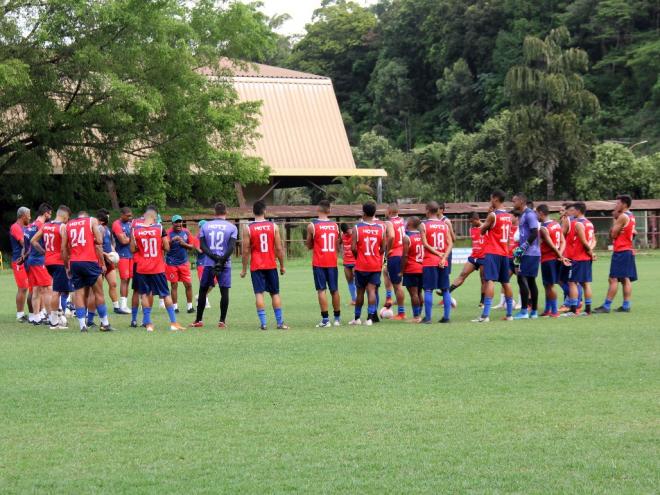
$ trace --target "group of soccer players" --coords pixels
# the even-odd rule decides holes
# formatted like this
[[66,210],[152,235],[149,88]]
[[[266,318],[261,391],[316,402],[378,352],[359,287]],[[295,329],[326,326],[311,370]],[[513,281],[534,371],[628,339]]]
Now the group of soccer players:
[[[425,218],[400,218],[396,203],[389,206],[385,220],[377,219],[375,202],[367,202],[362,206],[363,216],[353,227],[330,220],[331,204],[324,200],[318,204],[318,217],[308,225],[305,244],[312,252],[313,277],[321,313],[320,329],[342,324],[338,266],[340,254],[355,313],[348,325],[374,325],[383,317],[430,325],[436,292],[441,296],[442,316],[439,323],[449,323],[455,302],[451,295],[475,271],[481,276],[481,314],[474,322],[490,322],[496,283],[501,284],[507,320],[538,318],[538,291],[536,279],[540,270],[545,291],[545,310],[540,316],[554,317],[592,314],[592,267],[596,243],[593,224],[585,218],[585,203],[566,204],[558,221],[551,219],[547,205],[538,205],[535,210],[521,192],[513,197],[513,211],[504,210],[504,193],[496,191],[491,195],[489,212],[483,222],[475,212],[471,218],[472,253],[457,279],[450,283],[452,249],[456,237],[450,220],[444,214],[444,205],[432,201],[427,204]],[[156,207],[147,207],[141,217],[135,219],[130,208],[122,208],[118,219],[109,226],[109,211],[100,209],[94,218],[83,211],[73,217],[70,209],[62,204],[53,215],[52,207],[42,203],[33,222],[29,208],[19,207],[16,222],[11,226],[12,266],[18,290],[16,298],[17,320],[49,325],[51,329],[68,328],[66,316],[72,309],[82,332],[88,331],[98,313],[101,331],[111,331],[103,284],[106,279],[115,314],[131,316],[130,327],[138,327],[139,310],[142,306],[142,325],[151,333],[155,328],[151,318],[154,296],[158,296],[169,317],[172,332],[185,328],[178,321],[178,283],[184,286],[188,313],[197,313],[191,327],[202,327],[209,292],[218,284],[220,293],[220,328],[226,328],[231,282],[231,259],[240,235],[235,224],[227,220],[225,204],[216,203],[214,219],[200,222],[197,237],[184,227],[182,216],[174,215],[171,229],[163,228]],[[277,328],[285,330],[278,276],[285,274],[285,253],[277,224],[266,219],[266,205],[260,200],[253,205],[254,220],[246,224],[241,232],[242,278],[250,271],[260,329],[267,330],[265,294],[270,295]],[[633,243],[636,232],[630,196],[620,195],[617,200],[611,232],[614,250],[606,301],[593,312],[609,313],[620,282],[623,286],[623,304],[617,311],[630,312],[632,282],[637,279]],[[199,289],[196,311],[194,307],[189,252],[196,252]],[[515,314],[511,277],[516,276],[520,293],[520,310]],[[379,311],[379,288],[384,283],[386,291],[383,310]],[[559,308],[556,286],[561,285],[565,295],[563,307]],[[409,296],[413,318],[406,318],[405,290]],[[365,298],[367,302],[366,319],[361,320]],[[130,310],[128,306],[129,286],[132,290]],[[117,295],[116,272],[121,280]],[[23,312],[27,302],[29,317]],[[328,312],[332,303],[333,319]]]

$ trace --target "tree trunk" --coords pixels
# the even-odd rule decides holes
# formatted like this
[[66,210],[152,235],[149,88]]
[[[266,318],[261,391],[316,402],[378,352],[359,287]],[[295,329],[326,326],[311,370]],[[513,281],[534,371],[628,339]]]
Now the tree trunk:
[[118,199],[118,196],[115,183],[113,178],[107,175],[106,179],[106,183],[107,191],[109,195],[111,201],[111,205],[113,210],[119,210],[120,207]]
[[555,163],[548,163],[546,166],[546,200],[552,200],[555,194],[554,185],[554,177]]

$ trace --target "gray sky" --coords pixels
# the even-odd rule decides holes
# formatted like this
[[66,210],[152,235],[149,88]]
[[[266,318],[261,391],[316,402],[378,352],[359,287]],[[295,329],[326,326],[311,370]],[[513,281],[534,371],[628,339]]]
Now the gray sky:
[[[297,34],[304,34],[304,26],[311,21],[314,10],[321,6],[321,0],[262,0],[264,5],[262,10],[269,16],[276,14],[288,13],[293,18],[280,28],[279,32],[286,35]],[[358,3],[365,6],[376,3],[376,0],[354,0]]]

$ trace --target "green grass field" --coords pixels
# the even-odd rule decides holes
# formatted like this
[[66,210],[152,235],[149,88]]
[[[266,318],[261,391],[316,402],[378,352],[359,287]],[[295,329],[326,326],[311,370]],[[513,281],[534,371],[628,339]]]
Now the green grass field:
[[[82,335],[72,326],[67,332],[14,323],[14,287],[10,272],[0,274],[0,493],[467,493],[658,493],[660,489],[660,306],[658,302],[660,255],[639,255],[638,266],[642,280],[635,285],[633,313],[594,316],[589,318],[472,324],[468,320],[478,314],[476,278],[457,291],[459,307],[450,326],[423,326],[391,322],[371,327],[315,330],[319,315],[309,266],[302,262],[292,263],[282,283],[285,317],[293,330],[259,332],[248,279],[234,278],[228,332],[213,327],[176,334],[165,332],[165,311],[154,311],[161,330],[153,334],[128,328],[128,317],[113,317],[116,333]],[[609,259],[597,261],[594,303],[603,302]],[[208,324],[218,320],[217,290],[205,318]],[[344,322],[350,320],[351,308],[344,305]]]

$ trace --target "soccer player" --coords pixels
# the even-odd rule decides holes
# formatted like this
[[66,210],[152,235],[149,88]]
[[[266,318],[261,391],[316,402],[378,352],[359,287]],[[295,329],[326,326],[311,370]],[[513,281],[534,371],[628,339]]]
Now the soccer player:
[[591,315],[592,291],[591,287],[592,277],[592,262],[596,258],[593,250],[596,244],[593,224],[585,218],[586,206],[584,202],[576,202],[568,209],[568,213],[573,217],[569,225],[566,237],[567,248],[566,255],[571,261],[571,267],[569,277],[569,312],[563,314],[567,316],[576,316],[578,312],[578,286],[582,286],[584,298],[585,314]]
[[614,311],[621,312],[631,312],[632,282],[637,281],[637,274],[633,241],[636,234],[636,220],[630,209],[632,202],[631,195],[620,195],[616,197],[615,219],[609,235],[613,241],[613,254],[611,260],[609,279],[609,286],[606,298],[602,306],[595,309],[594,313],[610,313],[611,306],[618,289],[618,283],[622,282],[623,294],[623,304]]
[[[69,293],[73,291],[71,281],[66,271],[62,257],[62,242],[66,235],[66,224],[69,220],[72,211],[66,206],[60,205],[57,211],[55,220],[47,223],[35,234],[31,241],[32,248],[45,256],[45,266],[52,280],[52,288],[51,297],[44,302],[49,314],[50,329],[67,329],[68,325],[64,313],[66,309]],[[58,312],[61,307],[62,313]]]
[[178,282],[183,283],[185,289],[187,304],[187,313],[190,314],[196,312],[193,308],[193,301],[192,280],[188,250],[194,249],[192,233],[187,229],[183,227],[183,218],[179,215],[172,216],[172,228],[168,229],[167,234],[169,240],[170,248],[166,255],[166,272],[167,278],[171,285],[171,295],[176,314],[179,312],[178,305]]
[[365,292],[367,293],[368,313],[368,318],[365,323],[368,327],[379,321],[377,314],[378,303],[377,298],[377,290],[380,285],[383,261],[383,256],[386,251],[386,245],[385,226],[375,221],[376,203],[370,200],[362,205],[363,215],[362,221],[358,222],[353,229],[352,244],[352,251],[356,260],[355,269],[355,277],[357,292],[354,314],[354,319],[350,321],[348,325],[362,325],[361,315]]
[[227,207],[221,202],[215,204],[215,219],[202,223],[199,234],[200,249],[202,253],[202,274],[200,278],[200,286],[197,307],[197,317],[191,327],[199,328],[203,326],[203,314],[208,302],[207,296],[210,289],[214,287],[217,281],[220,291],[220,316],[218,328],[227,328],[226,320],[229,304],[229,290],[231,286],[231,257],[237,244],[238,231],[237,227],[226,219]]
[[489,213],[481,228],[481,233],[485,236],[484,249],[484,278],[486,282],[483,312],[480,317],[471,321],[479,323],[485,323],[490,321],[490,313],[494,291],[494,283],[499,281],[505,293],[506,315],[505,320],[512,320],[513,302],[513,296],[510,281],[510,271],[508,255],[509,241],[512,224],[512,215],[502,208],[505,196],[502,191],[496,190],[491,195],[490,201],[493,211]]
[[164,302],[170,321],[170,331],[184,330],[183,326],[177,323],[176,316],[165,273],[166,269],[163,257],[163,252],[167,252],[170,246],[168,237],[161,224],[157,223],[158,213],[154,206],[148,206],[145,212],[143,225],[133,228],[131,242],[131,250],[135,253],[139,253],[137,271],[141,276],[139,289],[143,311],[144,324],[148,332],[153,332],[155,328],[151,318],[151,313],[153,301],[153,295],[158,295]]
[[290,328],[284,322],[280,296],[279,279],[277,269],[277,260],[279,263],[281,276],[286,273],[284,265],[284,253],[279,230],[274,222],[265,219],[266,207],[264,201],[258,201],[253,204],[254,221],[245,226],[242,237],[242,265],[241,278],[245,278],[249,264],[257,312],[259,318],[261,330],[267,330],[264,295],[265,291],[270,294],[278,330],[287,330]]
[[352,252],[352,229],[345,223],[340,223],[340,229],[342,233],[341,237],[342,249],[342,262],[344,270],[344,274],[347,282],[351,300],[351,305],[355,306],[356,297],[357,293],[354,276],[355,258]]
[[133,217],[131,208],[123,207],[120,211],[120,218],[114,221],[112,225],[112,234],[114,238],[115,249],[120,258],[118,267],[120,279],[120,298],[119,311],[115,310],[116,313],[123,314],[130,314],[127,304],[129,283],[132,277],[133,267],[132,258],[133,256],[130,249],[131,223]]
[[[317,206],[318,218],[312,221],[307,227],[307,233],[305,243],[307,248],[312,251],[312,262],[314,281],[321,313],[321,321],[315,328],[329,328],[333,325],[339,326],[341,310],[340,297],[338,286],[337,253],[341,242],[339,228],[336,222],[330,220],[328,216],[331,208],[330,202],[322,199]],[[330,291],[333,309],[333,324],[329,320],[329,308],[326,291]]]
[[[405,221],[399,215],[398,205],[392,202],[388,207],[387,211],[386,230],[387,260],[386,271],[394,293],[397,303],[397,313],[393,319],[396,320],[405,320],[405,296],[402,284],[402,272],[403,238],[405,235]],[[391,305],[392,291],[386,292],[386,307],[388,299]]]
[[[452,246],[456,241],[456,237],[451,220],[445,215],[445,211],[446,207],[444,202],[440,202],[442,203],[438,203],[439,208],[438,213],[438,218],[442,221],[446,223],[450,232],[451,237],[452,241]],[[450,250],[447,257],[447,266],[449,275],[451,274],[452,268],[452,251]]]
[[[142,279],[141,275],[138,271],[138,267],[141,255],[139,251],[133,251],[131,247],[132,255],[132,278],[131,319],[130,328],[138,328],[137,320],[141,296],[141,291],[140,293]],[[131,237],[134,230],[139,227],[145,226],[146,222],[144,217],[134,218],[131,222]],[[150,301],[149,308],[152,308],[153,304],[153,295],[149,296]],[[144,321],[142,326],[145,326]]]
[[[208,220],[200,220],[198,223],[198,232],[197,236],[192,239],[195,249],[197,253],[196,260],[196,265],[198,280],[200,283],[203,275],[206,256],[201,249],[201,245],[199,237],[202,228],[207,221]],[[210,309],[211,307],[209,300],[209,293],[212,291],[213,287],[209,287],[206,297],[205,309]],[[216,277],[216,284],[217,282],[217,275]]]
[[440,205],[436,202],[432,201],[426,204],[426,219],[422,221],[419,228],[424,248],[423,269],[424,309],[425,316],[420,323],[427,324],[431,323],[433,304],[433,292],[438,289],[442,291],[444,313],[439,323],[449,323],[452,304],[449,288],[450,284],[449,277],[448,257],[453,247],[453,242],[449,223],[439,218]]
[[113,252],[115,252],[115,248],[113,244],[113,237],[111,229],[109,225],[110,213],[107,209],[99,209],[96,216],[99,223],[99,229],[101,232],[103,240],[103,245],[104,258],[106,266],[106,270],[104,277],[108,285],[108,292],[113,305],[113,312],[119,314],[130,314],[130,311],[121,311],[117,290],[116,266],[111,260],[108,255]]
[[555,318],[559,316],[557,298],[557,294],[554,287],[559,281],[561,268],[566,263],[570,263],[563,256],[566,244],[560,223],[549,218],[549,207],[545,204],[539,204],[536,210],[540,226],[539,230],[541,242],[540,246],[541,254],[541,268],[542,280],[545,291],[545,309],[542,316]]
[[78,320],[81,332],[87,332],[86,315],[86,304],[91,291],[94,295],[96,308],[101,319],[100,331],[107,332],[112,330],[108,317],[103,288],[103,275],[105,267],[102,245],[103,239],[98,227],[98,220],[87,216],[80,216],[75,219],[69,220],[66,225],[66,234],[62,240],[62,257],[65,267],[70,274],[74,290],[74,297],[75,313]]
[[[520,262],[516,268],[516,272],[521,298],[521,310],[514,316],[514,320],[523,319],[538,319],[538,289],[536,281],[541,261],[541,255],[539,241],[539,223],[537,215],[534,210],[527,206],[527,199],[524,193],[517,193],[512,200],[514,209],[520,213],[519,224],[519,245],[514,252],[514,258]],[[527,312],[530,305],[532,310]]]
[[484,297],[485,282],[483,278],[483,268],[484,255],[483,251],[484,237],[481,233],[481,222],[478,212],[473,212],[470,217],[470,234],[472,247],[472,251],[459,276],[454,280],[450,286],[450,293],[462,285],[472,272],[479,271],[481,282],[481,292],[480,307],[483,303]]
[[25,229],[29,225],[31,218],[31,214],[29,208],[25,207],[20,207],[17,211],[17,221],[10,226],[10,242],[12,250],[12,259],[11,264],[14,277],[17,288],[16,299],[16,318],[17,322],[23,323],[28,321],[25,311],[26,298],[28,306],[29,314],[33,313],[31,299],[27,297],[29,288],[28,276],[24,264],[25,258],[23,254],[24,248]]
[[403,239],[402,262],[403,286],[407,288],[411,301],[413,316],[411,322],[416,323],[421,323],[422,300],[421,295],[423,288],[423,268],[424,248],[419,228],[421,221],[418,217],[414,216],[408,219],[406,227],[407,229]]
[[45,259],[43,245],[42,241],[41,251],[32,248],[31,240],[44,225],[50,220],[52,213],[52,208],[47,203],[43,203],[39,206],[38,215],[35,221],[26,227],[25,232],[24,248],[26,249],[25,265],[28,276],[29,285],[32,290],[32,302],[33,312],[32,323],[36,325],[43,324],[48,324],[46,309],[46,303],[50,300],[51,292],[52,280],[45,266]]

